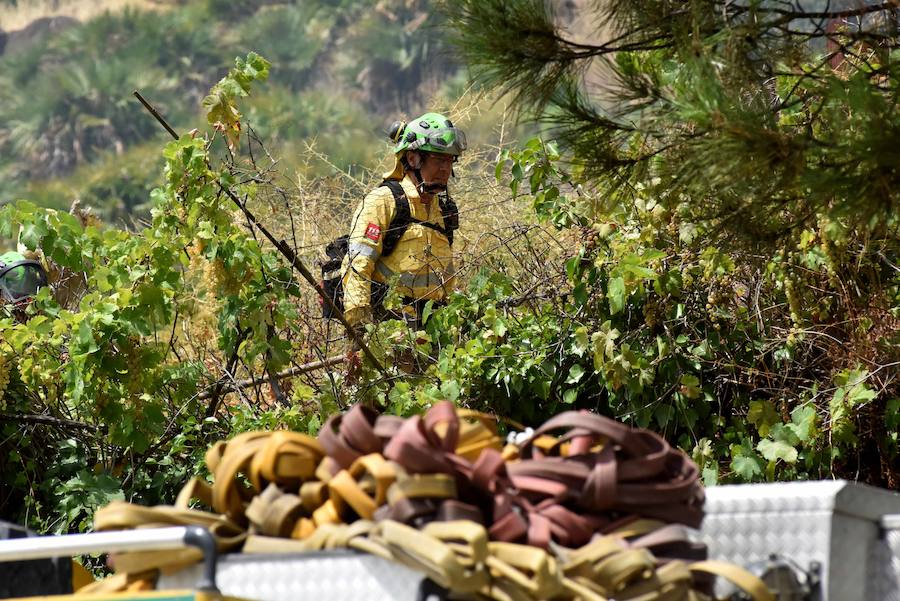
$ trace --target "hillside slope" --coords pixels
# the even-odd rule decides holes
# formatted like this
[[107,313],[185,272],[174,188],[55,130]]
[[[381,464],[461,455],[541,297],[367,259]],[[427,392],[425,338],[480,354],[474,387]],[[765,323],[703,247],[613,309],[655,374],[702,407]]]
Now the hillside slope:
[[116,12],[129,8],[136,8],[144,10],[155,10],[167,8],[178,4],[178,0],[91,0],[87,2],[80,0],[4,0],[0,5],[0,29],[6,32],[17,32],[27,28],[36,21],[52,18],[64,17],[83,22],[107,12]]
[[[380,131],[393,119],[419,111],[440,92],[460,88],[459,68],[446,48],[428,0],[310,0],[287,2],[264,0],[182,2],[177,0],[82,2],[19,2],[15,7],[5,6],[0,16],[5,30],[38,18],[24,29],[9,35],[0,68],[0,204],[24,196],[43,205],[65,207],[76,198],[97,207],[105,218],[123,221],[145,204],[158,175],[160,160],[149,153],[164,135],[130,94],[140,89],[181,132],[203,125],[198,104],[210,86],[226,72],[235,57],[253,49],[273,62],[271,81],[255,95],[247,116],[255,131],[270,144],[284,168],[318,175],[378,160],[360,140],[378,141]],[[301,159],[302,152],[312,140],[331,165]]]

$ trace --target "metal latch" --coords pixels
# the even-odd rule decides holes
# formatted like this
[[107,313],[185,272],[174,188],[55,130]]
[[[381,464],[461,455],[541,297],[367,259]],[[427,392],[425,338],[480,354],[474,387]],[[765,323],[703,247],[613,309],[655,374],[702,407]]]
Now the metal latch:
[[[804,570],[801,566],[792,560],[777,554],[771,554],[767,560],[752,563],[743,567],[762,580],[774,595],[777,601],[816,601],[821,599],[821,564],[817,562],[810,562],[809,568]],[[725,591],[725,598],[731,601],[753,601],[745,593],[728,584],[730,590]]]

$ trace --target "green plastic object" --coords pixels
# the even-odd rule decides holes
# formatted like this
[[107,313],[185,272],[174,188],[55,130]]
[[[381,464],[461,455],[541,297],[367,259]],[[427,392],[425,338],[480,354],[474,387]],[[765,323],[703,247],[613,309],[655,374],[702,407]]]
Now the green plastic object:
[[0,298],[6,302],[18,302],[35,296],[40,288],[47,285],[47,276],[41,264],[37,261],[30,260],[20,253],[13,251],[0,255]]

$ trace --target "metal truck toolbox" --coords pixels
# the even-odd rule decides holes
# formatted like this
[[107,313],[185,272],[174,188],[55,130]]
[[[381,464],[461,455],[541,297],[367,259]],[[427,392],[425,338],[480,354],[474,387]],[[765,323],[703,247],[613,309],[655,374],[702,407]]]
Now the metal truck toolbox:
[[882,538],[875,544],[872,563],[873,571],[870,577],[876,589],[876,594],[873,598],[885,601],[900,601],[900,514],[885,516],[882,520]]
[[[217,584],[223,594],[255,601],[295,601],[302,599],[318,601],[435,601],[443,597],[439,589],[422,574],[397,563],[374,556],[352,551],[335,550],[290,554],[233,554],[220,557],[216,578]],[[191,587],[201,574],[201,566],[195,565],[170,575],[162,575],[157,584],[158,590]]]
[[[697,537],[708,545],[710,557],[746,566],[766,560],[772,554],[778,554],[807,570],[814,561],[821,566],[822,592],[814,601],[900,601],[900,495],[871,487],[842,481],[809,482],[710,487],[706,491],[706,516]],[[305,597],[320,601],[379,600],[423,601],[442,597],[440,591],[420,573],[377,557],[349,551],[333,551],[283,555],[230,554],[219,559],[217,581],[223,594],[259,601],[287,601]],[[158,588],[184,588],[196,580],[201,572],[199,565],[161,578]]]
[[900,526],[884,516],[900,513],[900,495],[872,487],[838,480],[832,481],[804,482],[711,487],[707,489],[706,514],[699,538],[709,546],[710,557],[744,565],[765,561],[770,554],[779,554],[807,569],[813,561],[821,565],[822,601],[900,601],[897,582],[900,578]]

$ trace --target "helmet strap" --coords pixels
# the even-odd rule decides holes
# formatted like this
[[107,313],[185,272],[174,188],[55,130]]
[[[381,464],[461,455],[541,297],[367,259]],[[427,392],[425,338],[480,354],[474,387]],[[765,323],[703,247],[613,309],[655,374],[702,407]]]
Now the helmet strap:
[[415,174],[418,181],[417,188],[422,195],[422,193],[432,195],[448,191],[447,190],[447,186],[443,184],[431,183],[427,183],[423,181],[419,169],[415,169]]

